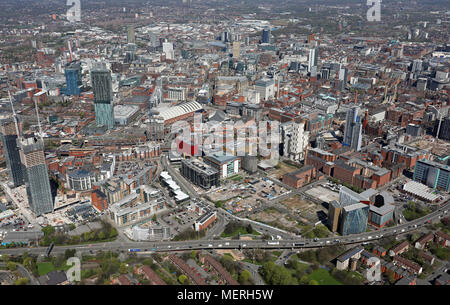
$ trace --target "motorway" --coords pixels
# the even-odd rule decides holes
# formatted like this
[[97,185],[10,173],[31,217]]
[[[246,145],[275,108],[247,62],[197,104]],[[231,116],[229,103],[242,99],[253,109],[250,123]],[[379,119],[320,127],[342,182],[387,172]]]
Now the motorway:
[[[202,240],[184,241],[132,242],[133,241],[121,242],[117,241],[87,245],[57,246],[54,247],[53,253],[62,253],[67,249],[75,249],[79,252],[110,251],[120,251],[125,252],[132,248],[140,249],[140,251],[149,253],[191,250],[236,249],[290,249],[317,248],[332,245],[337,243],[346,245],[366,243],[388,236],[394,236],[416,230],[430,221],[436,221],[441,217],[447,215],[450,208],[450,204],[447,200],[439,209],[423,217],[404,224],[393,227],[389,227],[375,232],[366,232],[352,235],[318,239],[313,240],[301,238],[295,238],[272,241],[256,240]],[[21,255],[25,249],[30,253],[43,255],[47,248],[40,247],[38,248],[18,248],[4,249],[0,250],[0,254],[17,255]]]

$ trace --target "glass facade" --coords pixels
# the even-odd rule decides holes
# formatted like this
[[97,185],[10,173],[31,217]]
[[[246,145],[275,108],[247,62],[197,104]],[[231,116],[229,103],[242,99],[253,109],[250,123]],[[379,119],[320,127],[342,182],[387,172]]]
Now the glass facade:
[[34,213],[38,216],[44,214],[53,212],[53,201],[47,167],[45,160],[44,149],[44,142],[40,139],[32,138],[22,139],[22,138],[17,142],[20,150],[20,155],[24,170],[25,178],[25,183],[29,204]]
[[394,211],[392,211],[384,215],[377,214],[372,212],[370,215],[370,221],[375,224],[379,226],[381,226],[385,224],[393,219],[393,215]]
[[93,89],[94,97],[94,102],[96,122],[96,126],[106,126],[111,130],[114,126],[114,117],[112,101],[113,97],[112,90],[112,82],[110,70],[102,69],[91,71],[91,84]]
[[20,158],[19,151],[17,145],[17,135],[0,135],[0,136],[8,170],[9,172],[10,179],[14,184],[15,187],[19,186],[24,184],[24,176],[22,164]]
[[369,206],[361,203],[356,203],[358,204],[351,205],[343,208],[341,228],[341,234],[343,235],[356,234],[365,232],[367,228],[368,217],[369,211]]
[[413,177],[413,180],[421,183],[425,184],[430,187],[448,191],[450,190],[450,168],[446,165],[426,160],[418,160],[416,164]]
[[96,120],[96,125],[99,126],[106,126],[108,129],[112,129],[114,127],[114,123],[113,106],[111,103],[94,103],[95,116]]
[[19,150],[17,144],[17,131],[15,125],[14,118],[8,117],[10,118],[2,119],[0,121],[0,138],[2,145],[4,153],[5,159],[9,174],[10,180],[14,185],[16,187],[24,184],[24,176],[22,164],[20,158]]
[[340,205],[344,206],[348,206],[353,204],[358,203],[362,200],[367,200],[361,196],[357,193],[344,186],[342,186],[339,193],[339,201]]
[[44,214],[53,212],[53,197],[52,199],[50,184],[47,170],[47,166],[45,164],[41,164],[26,169],[26,188],[29,202],[30,206],[34,212],[38,216]]
[[78,65],[73,65],[71,66],[66,68],[65,71],[66,83],[66,87],[65,94],[68,95],[80,95],[80,86],[82,85],[81,74],[81,67]]

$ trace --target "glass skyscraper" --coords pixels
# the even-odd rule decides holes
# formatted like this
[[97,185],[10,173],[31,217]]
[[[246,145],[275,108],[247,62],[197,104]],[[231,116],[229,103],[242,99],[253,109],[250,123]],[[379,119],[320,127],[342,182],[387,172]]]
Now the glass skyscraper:
[[107,126],[108,129],[114,129],[114,122],[113,105],[112,101],[113,97],[112,88],[112,80],[110,71],[104,68],[100,68],[91,71],[91,82],[93,90],[94,96],[94,106],[96,122],[96,126]]
[[14,184],[14,188],[24,184],[24,174],[22,164],[20,158],[19,150],[17,146],[17,141],[18,135],[15,126],[14,118],[11,117],[9,118],[0,119],[0,137],[2,144],[6,161],[6,164],[9,172],[10,180]]
[[66,85],[65,92],[63,92],[67,95],[80,95],[81,90],[80,89],[81,84],[82,86],[81,73],[81,68],[79,64],[71,64],[65,68]]
[[24,170],[27,195],[30,207],[37,216],[48,213],[52,213],[54,209],[48,172],[44,151],[44,143],[42,139],[32,137],[34,138],[20,138],[16,141],[20,150],[20,157]]
[[262,43],[270,43],[270,30],[269,28],[265,28],[264,30],[263,28],[262,35]]
[[352,148],[356,151],[360,151],[362,142],[362,124],[358,115],[359,107],[355,106],[348,110],[346,114],[346,120],[344,134],[343,144]]
[[344,206],[342,210],[341,231],[341,235],[345,235],[362,233],[366,231],[367,227],[368,218],[370,206],[362,203],[356,203],[348,206]]

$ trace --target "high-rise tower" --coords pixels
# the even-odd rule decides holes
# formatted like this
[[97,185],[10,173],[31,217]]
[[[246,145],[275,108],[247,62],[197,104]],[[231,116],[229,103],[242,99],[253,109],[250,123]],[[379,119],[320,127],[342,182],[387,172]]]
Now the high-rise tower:
[[44,214],[53,212],[53,201],[45,157],[44,150],[44,143],[42,139],[38,137],[26,138],[20,137],[17,141],[20,153],[20,158],[24,169],[26,190],[30,207],[37,216]]
[[15,127],[14,117],[9,117],[0,119],[0,139],[2,143],[3,148],[11,183],[12,181],[15,187],[17,187],[24,184],[24,175],[21,161],[20,160],[19,150],[17,146],[18,131]]
[[346,114],[346,120],[344,134],[343,144],[351,147],[356,151],[360,151],[362,142],[362,126],[361,119],[358,115],[359,107],[355,106],[348,110]]
[[112,101],[113,97],[111,72],[105,68],[100,68],[95,69],[91,71],[91,84],[93,89],[94,97],[94,106],[96,122],[96,126],[107,126],[109,130],[114,128],[114,124],[113,105]]

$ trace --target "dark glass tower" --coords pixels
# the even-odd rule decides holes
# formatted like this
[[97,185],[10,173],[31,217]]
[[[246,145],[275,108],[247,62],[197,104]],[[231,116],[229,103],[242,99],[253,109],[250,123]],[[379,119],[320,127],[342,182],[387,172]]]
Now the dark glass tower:
[[54,209],[48,172],[44,151],[44,143],[42,139],[32,137],[34,138],[20,138],[16,141],[20,151],[20,158],[23,165],[25,176],[25,182],[28,199],[30,207],[37,216],[48,213],[52,213]]
[[68,66],[65,68],[66,86],[65,94],[70,95],[80,95],[80,86],[82,85],[81,74],[81,68],[79,64],[77,63],[72,63],[72,64]]
[[11,118],[0,119],[0,137],[2,144],[11,182],[13,182],[14,186],[17,187],[24,184],[24,175],[18,147],[17,146],[17,141],[18,135],[15,126],[14,118],[10,117]]
[[263,28],[262,37],[262,43],[270,43],[270,30],[269,28],[265,28],[264,30]]
[[94,100],[96,124],[98,126],[107,126],[108,129],[113,129],[114,127],[113,105],[112,102],[113,97],[112,88],[112,80],[110,71],[104,68],[99,68],[91,71],[91,83],[93,90],[94,96]]

